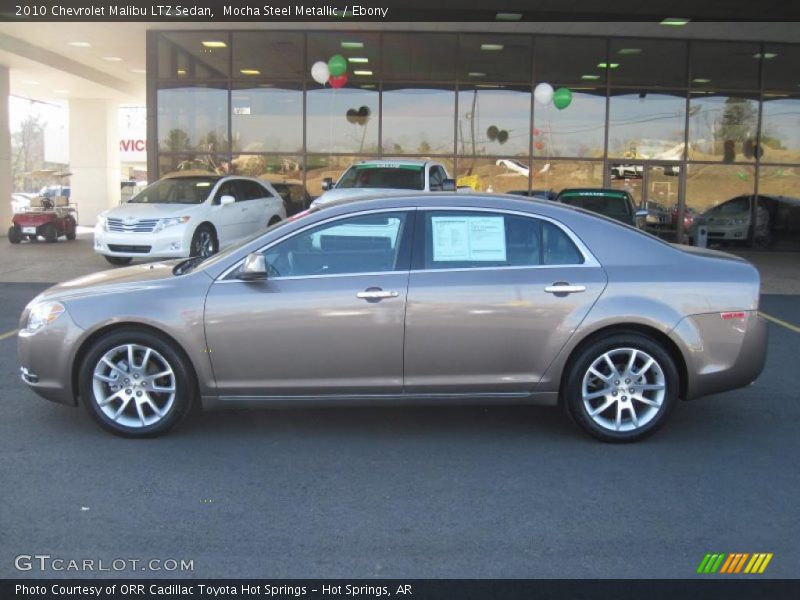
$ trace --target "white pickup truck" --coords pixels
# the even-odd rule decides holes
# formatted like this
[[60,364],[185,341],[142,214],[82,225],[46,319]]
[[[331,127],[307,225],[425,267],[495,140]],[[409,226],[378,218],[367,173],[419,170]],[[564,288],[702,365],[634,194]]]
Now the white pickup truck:
[[404,195],[413,192],[455,191],[455,182],[449,176],[444,166],[438,162],[427,160],[403,159],[376,159],[357,162],[348,168],[335,184],[329,177],[322,181],[324,193],[311,203],[312,207],[324,205],[340,199],[364,198],[391,195]]

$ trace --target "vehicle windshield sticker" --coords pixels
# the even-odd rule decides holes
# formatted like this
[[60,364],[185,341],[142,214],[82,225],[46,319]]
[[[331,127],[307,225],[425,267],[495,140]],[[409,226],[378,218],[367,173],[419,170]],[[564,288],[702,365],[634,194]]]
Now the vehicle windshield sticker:
[[402,169],[409,170],[418,171],[422,170],[423,166],[413,165],[408,165],[393,163],[371,163],[367,164],[356,165],[355,170],[374,169],[380,168],[391,169]]
[[584,191],[580,192],[573,192],[564,194],[563,197],[586,197],[584,196],[601,197],[623,199],[626,197],[624,193],[607,192],[597,191]]
[[491,261],[506,262],[506,247],[504,217],[496,216],[454,216],[452,217],[432,217],[433,260],[437,262],[454,261]]

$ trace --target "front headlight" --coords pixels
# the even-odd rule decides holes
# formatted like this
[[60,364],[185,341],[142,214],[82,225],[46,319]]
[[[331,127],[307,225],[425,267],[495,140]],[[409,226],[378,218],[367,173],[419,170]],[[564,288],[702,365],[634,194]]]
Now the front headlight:
[[732,219],[731,222],[731,224],[738,225],[742,225],[747,223],[747,219]]
[[61,316],[65,311],[65,307],[61,302],[55,301],[47,302],[34,304],[30,309],[26,330],[32,332],[36,331],[51,323]]
[[172,217],[159,219],[158,223],[154,229],[157,232],[169,227],[186,223],[190,220],[190,216],[184,216],[180,217]]

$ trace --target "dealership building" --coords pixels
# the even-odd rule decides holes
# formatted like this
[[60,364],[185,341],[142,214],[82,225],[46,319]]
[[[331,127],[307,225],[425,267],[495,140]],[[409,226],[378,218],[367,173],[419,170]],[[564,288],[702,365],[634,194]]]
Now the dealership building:
[[[15,95],[66,104],[69,110],[69,144],[73,197],[80,205],[81,225],[91,225],[99,211],[118,202],[120,173],[118,106],[138,103],[147,108],[147,179],[186,169],[247,175],[304,185],[312,196],[320,194],[323,178],[335,178],[353,161],[393,157],[428,158],[442,163],[462,188],[498,192],[604,186],[627,190],[647,213],[652,230],[671,239],[685,239],[687,219],[729,199],[755,194],[800,198],[800,27],[790,22],[704,22],[696,18],[649,19],[645,22],[541,22],[509,12],[495,14],[491,21],[454,23],[375,22],[57,23],[1,23],[0,32],[0,96]],[[800,249],[800,212],[791,203],[770,205],[772,225],[785,249]],[[311,77],[311,65],[340,54],[347,62],[347,82],[339,88],[320,84]],[[0,186],[8,182],[11,158],[9,131],[0,134]],[[542,82],[550,85],[569,101],[540,103],[533,93]]]

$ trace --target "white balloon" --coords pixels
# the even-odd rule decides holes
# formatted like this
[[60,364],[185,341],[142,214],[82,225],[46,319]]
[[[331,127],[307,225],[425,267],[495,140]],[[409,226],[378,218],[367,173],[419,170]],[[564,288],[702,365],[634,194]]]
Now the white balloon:
[[554,90],[552,86],[548,83],[539,83],[534,89],[534,97],[536,101],[542,105],[547,105],[551,103],[554,94]]
[[330,77],[329,67],[326,62],[320,61],[316,61],[312,66],[311,71],[311,75],[314,80],[321,85],[325,85],[328,81]]

